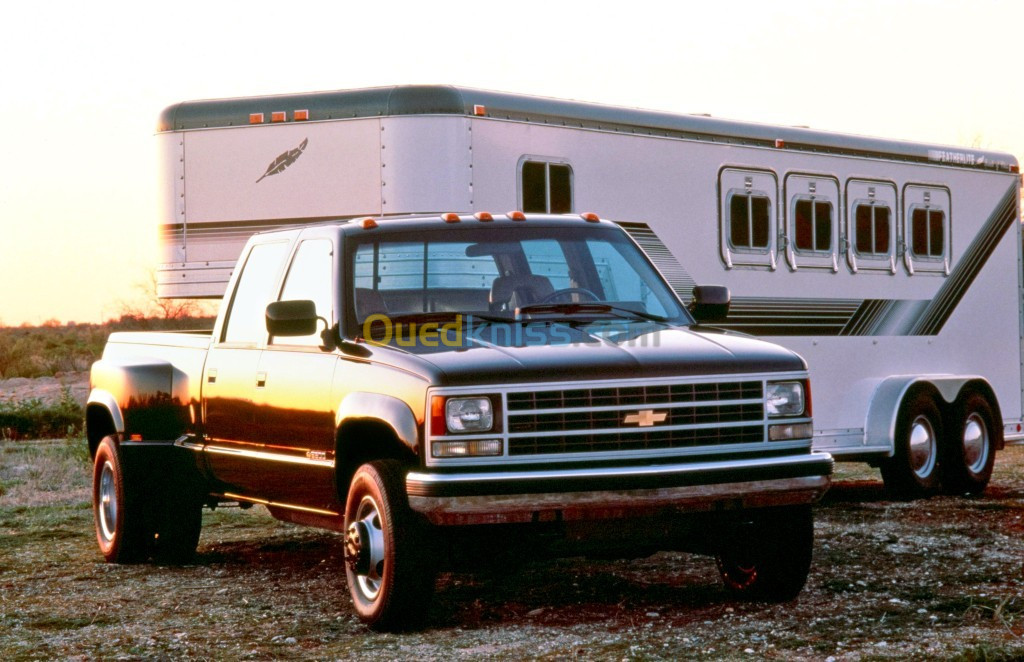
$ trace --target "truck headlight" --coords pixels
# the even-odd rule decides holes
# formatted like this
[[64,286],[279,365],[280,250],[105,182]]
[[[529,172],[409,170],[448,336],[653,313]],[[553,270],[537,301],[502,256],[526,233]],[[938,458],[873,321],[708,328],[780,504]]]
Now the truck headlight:
[[448,398],[445,404],[445,419],[447,431],[452,433],[485,432],[491,430],[493,426],[493,416],[490,398],[485,397],[475,397],[471,398]]
[[798,416],[803,414],[805,410],[804,386],[802,382],[796,381],[788,381],[786,382],[771,382],[767,384],[765,401],[767,413],[769,417],[792,416]]

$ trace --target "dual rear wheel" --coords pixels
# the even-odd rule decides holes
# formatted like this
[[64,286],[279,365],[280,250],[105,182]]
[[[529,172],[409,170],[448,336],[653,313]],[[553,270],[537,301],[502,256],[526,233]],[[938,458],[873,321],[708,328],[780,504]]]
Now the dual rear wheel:
[[945,405],[946,411],[940,408],[941,399],[925,390],[919,390],[904,401],[897,418],[894,455],[880,465],[885,486],[894,495],[906,498],[926,497],[942,492],[949,494],[976,494],[984,491],[991,477],[999,431],[993,407],[988,398],[976,390],[965,390],[951,406]]

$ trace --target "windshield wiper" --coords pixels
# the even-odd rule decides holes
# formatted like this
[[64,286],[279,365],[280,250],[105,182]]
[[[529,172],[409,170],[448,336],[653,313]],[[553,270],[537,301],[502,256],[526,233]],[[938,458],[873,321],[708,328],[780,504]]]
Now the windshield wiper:
[[668,318],[643,311],[639,311],[629,307],[621,306],[600,302],[574,302],[570,303],[539,303],[520,307],[515,310],[516,318],[520,318],[525,314],[562,314],[566,315],[589,314],[612,314],[616,317],[625,319],[632,318],[638,318],[650,321],[661,322],[667,322]]

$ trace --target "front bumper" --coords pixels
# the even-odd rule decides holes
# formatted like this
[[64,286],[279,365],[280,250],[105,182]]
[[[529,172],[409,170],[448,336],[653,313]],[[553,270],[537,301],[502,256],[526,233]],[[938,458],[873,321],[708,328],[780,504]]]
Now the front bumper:
[[817,501],[829,487],[834,460],[825,452],[805,455],[708,462],[695,462],[624,467],[576,468],[533,471],[526,469],[499,472],[445,473],[410,472],[406,480],[410,506],[434,524],[448,525],[601,519],[668,510],[686,512],[807,504]]

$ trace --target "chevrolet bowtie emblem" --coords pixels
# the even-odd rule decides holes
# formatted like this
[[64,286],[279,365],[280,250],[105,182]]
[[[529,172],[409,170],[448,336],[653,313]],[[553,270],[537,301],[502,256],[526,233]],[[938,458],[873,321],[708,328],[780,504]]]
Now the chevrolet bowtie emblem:
[[667,417],[667,412],[656,412],[652,410],[642,410],[635,413],[627,415],[622,422],[625,424],[637,424],[641,427],[649,427],[665,421]]

